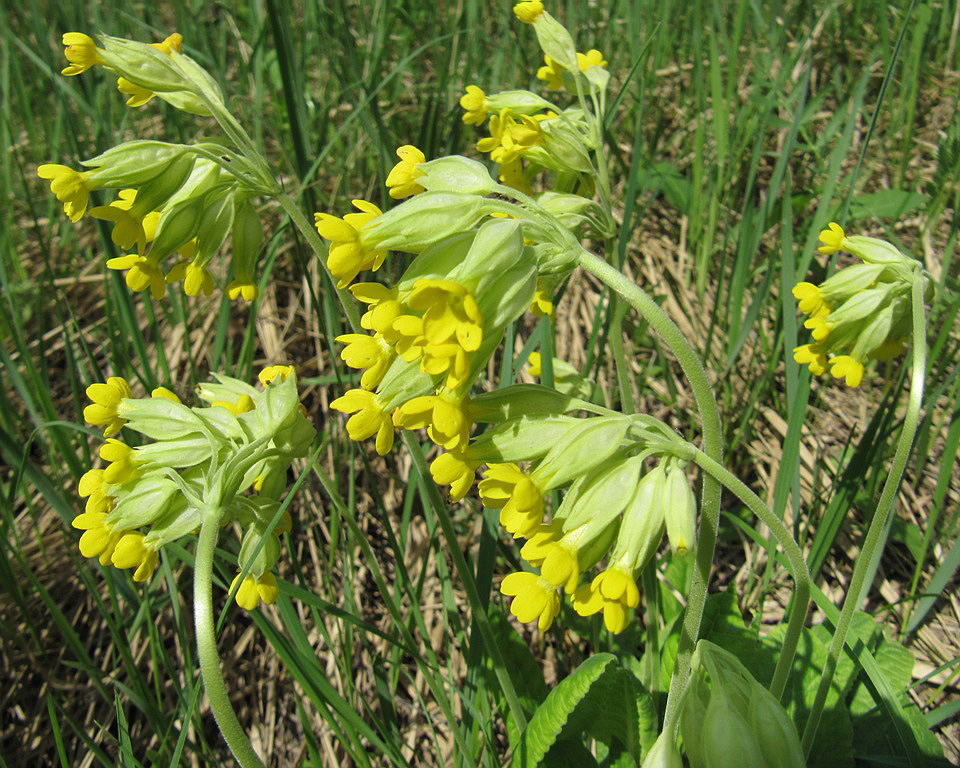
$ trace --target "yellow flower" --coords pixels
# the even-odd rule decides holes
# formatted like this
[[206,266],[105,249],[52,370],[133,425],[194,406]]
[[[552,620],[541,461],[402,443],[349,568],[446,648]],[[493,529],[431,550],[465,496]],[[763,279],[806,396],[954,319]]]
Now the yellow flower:
[[844,231],[836,222],[830,222],[826,230],[821,231],[819,238],[823,245],[818,248],[819,252],[826,255],[831,255],[840,251],[845,235]]
[[368,390],[375,389],[392,363],[395,357],[394,351],[379,333],[372,336],[361,334],[345,334],[337,337],[336,341],[346,345],[339,355],[349,367],[359,369],[366,369],[361,378],[361,388]]
[[184,285],[184,293],[188,296],[195,297],[202,291],[206,296],[210,296],[214,289],[214,281],[212,276],[205,266],[193,262],[183,261],[174,266],[166,276],[166,282],[170,284],[183,281]]
[[235,300],[242,297],[245,301],[250,302],[254,301],[259,295],[259,288],[251,281],[246,281],[235,279],[226,288],[227,297],[231,300]]
[[272,572],[265,572],[258,581],[252,574],[248,574],[238,586],[241,574],[239,572],[232,582],[230,588],[231,593],[236,589],[235,600],[240,607],[249,612],[255,610],[261,602],[267,605],[275,603],[279,592],[276,579]]
[[796,284],[792,291],[793,295],[798,301],[799,310],[804,314],[812,316],[822,312],[825,307],[828,312],[831,308],[824,298],[817,285],[807,282],[801,282]]
[[62,44],[66,47],[64,53],[70,65],[61,71],[62,75],[71,76],[78,75],[95,65],[104,63],[93,39],[83,33],[71,32],[62,35]]
[[134,254],[131,254],[107,260],[107,268],[118,270],[128,270],[125,276],[126,283],[132,291],[137,292],[149,289],[154,299],[159,300],[165,295],[166,285],[164,274],[156,264],[145,257]]
[[560,609],[560,597],[559,590],[532,572],[515,572],[507,575],[501,583],[500,590],[503,595],[514,596],[509,610],[520,622],[525,623],[537,620],[539,628],[544,631],[551,626]]
[[272,365],[264,368],[258,375],[259,382],[265,387],[278,378],[281,383],[287,380],[290,376],[295,374],[295,369],[293,365]]
[[350,291],[356,299],[368,305],[368,310],[361,318],[361,326],[385,336],[389,333],[394,320],[402,314],[402,308],[400,303],[397,299],[396,292],[379,283],[357,283],[349,287]]
[[470,125],[479,125],[483,123],[486,118],[487,112],[487,102],[485,92],[479,87],[475,85],[467,85],[465,94],[459,100],[460,105],[465,111],[463,118],[464,123]]
[[[518,156],[510,161],[501,163],[499,167],[499,178],[505,185],[530,196],[534,193],[531,185],[527,179],[522,160]],[[504,213],[501,217],[508,217]],[[494,217],[498,214],[492,214]]]
[[549,295],[546,291],[541,290],[537,290],[533,301],[530,307],[531,314],[535,317],[543,317],[548,315],[552,316],[554,307]]
[[854,387],[858,387],[862,380],[864,370],[864,366],[862,362],[849,355],[841,355],[830,358],[830,374],[836,378],[844,378],[847,386]]
[[606,628],[613,633],[619,633],[625,629],[639,603],[639,591],[631,574],[617,567],[613,567],[599,573],[590,584],[579,587],[574,594],[572,601],[574,608],[580,616],[588,616],[602,611]]
[[544,56],[545,65],[540,67],[537,71],[536,76],[539,80],[545,81],[548,90],[559,90],[563,88],[563,75],[567,70],[549,56]]
[[397,408],[393,415],[394,424],[401,429],[410,430],[427,428],[431,440],[447,450],[455,450],[465,447],[469,438],[469,433],[473,423],[469,407],[469,399],[450,392],[440,394],[415,397]]
[[827,363],[827,358],[825,352],[818,345],[800,345],[794,349],[794,360],[801,365],[807,365],[812,374],[817,375],[821,375],[826,371]]
[[480,140],[477,144],[478,151],[490,153],[491,160],[502,165],[510,164],[533,146],[542,142],[544,137],[540,123],[544,116],[519,115],[519,122],[513,116],[510,110],[505,108],[499,114],[491,117],[489,127],[492,136]]
[[179,52],[181,48],[183,40],[183,36],[175,32],[170,35],[160,42],[151,44],[154,48],[169,55],[174,51]]
[[417,281],[405,304],[415,311],[423,313],[420,325],[413,316],[404,316],[395,320],[392,327],[411,340],[410,355],[405,355],[398,344],[398,350],[407,359],[415,359],[422,354],[421,370],[431,375],[447,374],[446,386],[454,389],[464,384],[469,373],[469,354],[479,349],[483,334],[481,314],[477,302],[465,287],[454,281],[424,279]]
[[374,204],[359,199],[351,201],[360,212],[345,215],[342,219],[325,213],[315,213],[315,224],[319,234],[330,242],[327,265],[331,273],[339,279],[338,288],[345,288],[362,269],[371,269],[375,271],[382,265],[386,255],[386,251],[374,249],[363,242],[362,231],[364,226],[381,215],[382,211]]
[[475,479],[475,472],[482,462],[475,460],[468,451],[454,451],[441,454],[430,465],[431,476],[438,485],[451,485],[450,498],[452,502],[459,502],[471,488]]
[[404,145],[397,149],[396,153],[400,160],[389,173],[386,180],[386,185],[389,189],[390,196],[395,199],[401,199],[423,192],[424,188],[415,180],[426,173],[417,166],[427,161],[424,155],[418,148],[411,145]]
[[159,387],[152,390],[151,395],[152,398],[163,398],[175,403],[181,403],[180,398],[172,391],[165,387]]
[[585,72],[589,68],[598,66],[606,69],[608,62],[603,58],[603,54],[599,50],[591,49],[585,54],[581,53],[577,53],[577,60],[578,66],[581,72]]
[[85,407],[83,414],[86,421],[96,426],[105,426],[103,437],[110,437],[117,433],[127,421],[119,415],[123,398],[132,398],[132,392],[126,381],[120,377],[109,377],[105,383],[95,383],[86,388],[86,394],[93,403]]
[[329,404],[331,408],[340,412],[354,414],[348,419],[346,427],[349,437],[355,441],[363,440],[377,434],[375,446],[378,453],[383,456],[391,450],[394,440],[394,428],[390,415],[384,408],[374,393],[361,389],[351,389]]
[[106,514],[102,512],[84,512],[73,519],[72,526],[77,529],[84,531],[79,542],[79,550],[84,557],[98,557],[101,565],[108,565],[111,561],[114,550],[120,538],[120,534],[114,533],[106,521]]
[[211,407],[219,407],[224,408],[236,416],[255,409],[255,405],[249,393],[240,396],[236,402],[224,401],[216,401],[211,403]]
[[82,498],[87,498],[85,506],[85,513],[103,514],[111,511],[114,505],[114,499],[108,492],[103,469],[90,469],[81,476],[78,485],[78,495]]
[[490,464],[478,486],[479,493],[484,506],[488,508],[500,509],[500,522],[506,531],[513,534],[514,538],[526,537],[543,522],[543,491],[530,476],[525,473],[515,464]]
[[158,561],[158,556],[156,548],[146,541],[143,534],[134,532],[123,534],[117,543],[111,557],[112,564],[120,569],[135,568],[133,576],[134,581],[141,582],[149,580],[153,573]]
[[541,524],[521,549],[521,556],[531,564],[540,567],[542,578],[554,587],[564,587],[568,594],[573,593],[578,584],[580,573],[577,551],[563,535],[558,524]]
[[37,176],[51,181],[51,190],[64,205],[64,211],[72,222],[78,221],[85,212],[89,197],[90,188],[88,181],[92,171],[79,172],[59,164],[43,164],[37,167]]
[[133,449],[116,439],[110,438],[100,449],[99,454],[101,458],[111,463],[103,470],[103,482],[115,485],[125,483],[136,475],[136,469]]
[[531,376],[539,378],[541,375],[541,356],[539,352],[531,352],[528,358],[528,370]]
[[534,0],[527,2],[519,2],[514,7],[514,12],[518,20],[527,24],[533,24],[540,16],[544,10],[543,2],[539,0]]
[[95,218],[114,223],[111,235],[112,241],[122,249],[128,250],[136,246],[138,253],[142,255],[146,245],[147,239],[142,220],[132,208],[138,191],[134,189],[123,189],[118,193],[119,199],[105,206],[99,206],[91,209],[90,215]]

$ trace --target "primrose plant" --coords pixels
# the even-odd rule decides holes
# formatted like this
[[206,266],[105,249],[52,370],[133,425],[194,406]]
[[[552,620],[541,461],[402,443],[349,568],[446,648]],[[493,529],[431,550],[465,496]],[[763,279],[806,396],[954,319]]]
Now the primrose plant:
[[[475,146],[495,167],[458,155],[428,159],[416,146],[402,145],[387,181],[389,197],[400,202],[385,212],[371,201],[355,200],[352,214],[315,213],[313,225],[282,191],[271,168],[231,112],[216,81],[182,50],[177,33],[153,45],[110,37],[64,34],[69,77],[93,68],[111,71],[132,108],[157,98],[180,110],[216,120],[224,135],[183,144],[134,139],[72,168],[50,164],[38,168],[74,223],[88,213],[113,225],[112,241],[127,254],[107,261],[107,269],[123,270],[129,288],[162,300],[170,284],[181,284],[188,297],[216,290],[215,273],[230,273],[223,288],[230,299],[256,300],[262,286],[256,268],[263,234],[256,199],[276,200],[321,260],[336,288],[350,332],[337,337],[345,364],[362,372],[358,386],[331,400],[353,441],[372,439],[379,455],[393,451],[396,431],[424,431],[438,451],[428,470],[456,504],[475,486],[483,507],[496,510],[505,535],[521,540],[521,566],[498,585],[516,619],[545,631],[558,620],[565,600],[580,617],[598,615],[609,633],[621,633],[641,616],[641,574],[656,560],[664,533],[675,556],[693,559],[677,655],[659,737],[641,756],[646,766],[681,766],[681,746],[690,766],[804,765],[864,578],[902,477],[922,398],[926,339],[924,306],[935,286],[920,264],[883,240],[847,235],[835,222],[821,234],[821,254],[848,254],[858,260],[817,285],[802,281],[793,289],[813,340],[793,350],[796,361],[857,388],[874,360],[892,360],[912,344],[913,374],[908,408],[896,456],[842,609],[803,740],[781,703],[809,605],[809,578],[802,552],[784,525],[747,486],[723,467],[721,423],[711,385],[689,339],[640,287],[581,243],[611,243],[619,231],[603,138],[610,74],[600,51],[578,52],[572,35],[540,2],[519,2],[513,13],[536,37],[544,57],[535,74],[544,91],[510,90],[492,94],[471,83],[460,100],[465,124],[487,129]],[[132,571],[135,581],[149,581],[165,544],[196,535],[195,612],[201,669],[216,720],[240,765],[261,765],[231,707],[217,657],[212,604],[212,555],[224,522],[234,521],[242,532],[232,593],[247,612],[276,600],[280,534],[291,527],[284,499],[291,462],[308,454],[316,432],[299,399],[293,366],[271,366],[260,373],[258,387],[218,373],[198,389],[193,407],[165,387],[139,398],[119,375],[89,386],[85,420],[104,429],[103,465],[82,475],[78,491],[87,508],[74,519],[82,555]],[[484,375],[517,319],[552,315],[555,293],[578,267],[594,274],[658,333],[684,371],[700,415],[700,447],[650,415],[613,411],[591,400],[593,388],[570,366],[537,353],[529,356],[534,375],[550,366],[550,385],[518,384],[493,388]],[[774,533],[796,585],[772,682],[765,688],[733,655],[699,638],[714,550],[722,486],[737,496]],[[390,284],[371,279],[391,252],[408,255],[402,275]],[[90,192],[115,189],[115,201],[87,210]],[[133,448],[115,437],[127,429],[150,441]],[[690,480],[693,468],[703,477],[699,506]]]

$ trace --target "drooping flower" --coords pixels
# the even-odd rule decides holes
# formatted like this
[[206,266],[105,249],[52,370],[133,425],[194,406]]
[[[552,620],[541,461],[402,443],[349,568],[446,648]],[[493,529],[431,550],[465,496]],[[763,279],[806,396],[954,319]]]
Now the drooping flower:
[[864,367],[863,362],[849,355],[840,355],[830,358],[830,369],[831,375],[838,379],[843,378],[848,387],[858,387],[861,383],[864,371]]
[[361,380],[361,388],[368,390],[372,390],[376,388],[395,358],[395,353],[393,349],[380,334],[369,335],[359,334],[345,334],[337,337],[336,341],[346,345],[339,355],[349,367],[364,370]]
[[580,71],[583,72],[592,67],[599,67],[606,68],[608,63],[603,57],[603,55],[599,50],[591,49],[586,54],[577,52],[577,61]]
[[546,316],[552,316],[554,307],[551,299],[548,293],[542,290],[538,290],[530,307],[530,311],[533,316],[538,318]]
[[286,365],[278,364],[265,367],[259,372],[258,377],[259,382],[265,387],[275,381],[283,382],[287,380],[290,376],[295,374],[295,369],[293,365]]
[[531,564],[540,567],[541,577],[554,587],[563,587],[568,594],[573,593],[579,581],[580,567],[578,560],[578,550],[576,536],[564,535],[558,523],[540,524],[521,549],[521,556]]
[[539,628],[544,631],[551,626],[560,609],[560,595],[558,589],[536,574],[527,572],[516,572],[507,575],[501,583],[500,590],[502,594],[513,597],[510,608],[511,612],[520,622],[525,623],[537,620]]
[[467,444],[471,427],[473,423],[469,408],[469,399],[448,390],[439,394],[415,397],[397,408],[392,416],[397,427],[408,430],[427,428],[430,438],[438,445],[448,450],[462,449]]
[[65,47],[64,53],[70,65],[61,71],[61,75],[70,76],[78,75],[95,65],[104,63],[93,39],[86,34],[75,32],[63,33],[62,42]]
[[230,592],[236,589],[235,600],[240,607],[249,612],[255,610],[261,602],[267,605],[275,603],[279,593],[276,578],[273,573],[268,571],[259,580],[249,573],[237,587],[241,574],[237,574],[230,586]]
[[259,293],[258,286],[251,281],[247,281],[236,279],[229,283],[226,289],[227,296],[231,301],[240,298],[248,302],[252,302],[258,297]]
[[[156,94],[148,89],[134,83],[123,77],[119,77],[117,83],[118,90],[122,93],[129,96],[126,105],[133,108],[143,106],[149,102]],[[151,46],[164,53],[169,54],[174,51],[179,52],[183,41],[182,35],[175,32],[160,42],[151,44]]]
[[121,534],[114,533],[106,520],[107,515],[103,512],[84,512],[73,519],[72,526],[79,530],[83,530],[79,543],[79,550],[84,557],[98,557],[101,565],[108,565]]
[[588,616],[602,611],[606,628],[613,633],[619,633],[625,629],[639,603],[639,592],[632,574],[620,568],[614,567],[603,571],[595,577],[589,585],[582,585],[575,592],[572,599],[573,606],[579,615]]
[[135,454],[133,449],[115,438],[110,438],[100,449],[100,457],[110,463],[103,471],[103,481],[113,485],[117,485],[125,483],[136,475],[136,465],[134,459]]
[[827,369],[827,357],[823,349],[814,344],[809,344],[796,347],[793,354],[794,360],[801,365],[807,365],[812,374],[817,375],[822,375]]
[[545,65],[540,67],[537,71],[536,76],[538,79],[544,81],[548,90],[559,90],[563,88],[563,75],[567,70],[550,57],[545,55]]
[[470,125],[480,125],[485,121],[487,113],[487,102],[485,92],[479,87],[475,85],[467,85],[465,94],[459,100],[460,105],[465,111],[463,118],[464,123]]
[[91,209],[90,215],[95,218],[114,223],[111,235],[112,241],[123,250],[128,250],[136,246],[138,254],[143,254],[147,241],[142,219],[132,210],[137,193],[137,189],[121,189],[118,194],[118,199],[105,206],[98,206]]
[[341,218],[324,213],[315,213],[315,225],[320,235],[331,242],[326,263],[331,273],[338,278],[338,288],[345,288],[362,269],[369,269],[376,271],[382,265],[387,251],[377,250],[363,241],[363,227],[382,214],[380,208],[369,202],[357,199],[352,201],[354,206],[361,212],[348,214]]
[[132,578],[137,582],[148,581],[152,575],[158,562],[158,554],[156,548],[147,540],[143,534],[136,532],[129,532],[122,535],[118,540],[111,556],[112,565],[122,569],[135,568]]
[[453,451],[444,453],[437,457],[430,465],[431,476],[438,485],[451,485],[450,498],[452,502],[459,502],[472,487],[477,469],[482,462],[475,459],[468,448],[461,451]]
[[544,10],[543,2],[539,0],[524,2],[519,2],[514,7],[514,12],[518,20],[526,24],[533,24],[540,16]]
[[194,261],[184,261],[175,265],[166,276],[166,283],[171,284],[183,281],[184,287],[184,293],[188,296],[194,297],[202,293],[206,296],[210,296],[214,290],[215,284],[212,276],[205,266]]
[[78,172],[66,166],[57,164],[43,164],[37,167],[37,176],[51,181],[51,190],[64,206],[64,211],[72,222],[79,221],[86,209],[89,198],[90,187],[88,181],[92,171]]
[[378,453],[383,456],[391,450],[394,440],[394,426],[390,415],[384,408],[374,393],[361,389],[351,389],[329,404],[332,409],[345,413],[352,414],[346,425],[349,438],[355,441],[363,440],[376,434],[375,446]]
[[159,266],[148,258],[134,254],[130,254],[109,259],[106,264],[108,268],[116,270],[127,270],[125,277],[126,284],[133,292],[140,292],[149,289],[152,296],[156,301],[164,297],[166,290],[166,281],[163,273]]
[[388,175],[386,181],[390,196],[395,199],[402,199],[423,192],[424,188],[415,180],[424,175],[424,171],[418,166],[426,161],[425,154],[413,145],[405,145],[398,148],[396,153],[400,160],[393,168]]
[[132,392],[125,379],[118,377],[109,377],[105,383],[94,383],[87,388],[86,393],[93,403],[85,407],[83,414],[86,421],[96,426],[105,426],[103,437],[111,437],[121,430],[126,421],[120,414],[122,398],[132,398]]
[[527,537],[543,523],[543,503],[544,491],[530,475],[524,472],[515,464],[490,464],[484,474],[484,479],[480,481],[478,488],[481,499],[486,508],[500,509],[500,522],[506,531],[513,534],[514,538]]

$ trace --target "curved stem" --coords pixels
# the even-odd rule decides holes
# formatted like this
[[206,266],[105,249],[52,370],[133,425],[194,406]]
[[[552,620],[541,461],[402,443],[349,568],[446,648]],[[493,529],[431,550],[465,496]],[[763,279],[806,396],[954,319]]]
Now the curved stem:
[[925,315],[923,301],[923,278],[917,274],[911,286],[913,352],[910,393],[901,431],[893,461],[851,577],[811,711],[803,732],[802,745],[805,754],[809,755],[839,658],[854,614],[860,602],[865,579],[877,552],[888,517],[893,508],[917,431],[923,398],[927,355]]
[[355,301],[348,291],[337,287],[337,280],[331,275],[324,259],[325,249],[317,231],[307,220],[298,206],[285,193],[279,192],[274,196],[302,235],[307,241],[322,265],[333,285],[353,332],[361,332],[360,317]]
[[[704,453],[720,465],[722,461],[722,427],[716,400],[702,364],[692,346],[679,329],[650,296],[619,271],[592,253],[582,251],[579,263],[627,301],[661,337],[676,357],[691,387],[698,409],[702,426]],[[701,521],[697,544],[696,565],[691,581],[674,671],[667,700],[663,731],[675,730],[683,693],[689,673],[691,658],[699,633],[713,561],[719,518],[721,485],[708,473],[703,479]]]
[[216,643],[212,601],[212,569],[222,510],[208,510],[201,526],[195,558],[194,587],[194,619],[202,681],[208,697],[213,714],[223,736],[241,768],[263,768],[264,764],[253,749],[231,705],[222,674]]
[[782,697],[791,668],[810,602],[810,580],[809,571],[802,551],[784,524],[755,493],[738,478],[697,448],[691,445],[694,461],[706,472],[721,482],[742,501],[758,519],[768,526],[785,554],[795,583],[795,592],[781,651],[770,685],[770,691],[778,700]]

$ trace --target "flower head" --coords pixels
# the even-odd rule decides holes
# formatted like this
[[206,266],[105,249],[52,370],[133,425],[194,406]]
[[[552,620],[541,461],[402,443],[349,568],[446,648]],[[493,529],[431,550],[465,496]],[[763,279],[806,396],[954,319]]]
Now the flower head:
[[394,424],[401,429],[416,429],[427,428],[431,439],[437,444],[448,450],[455,450],[466,446],[473,421],[469,409],[468,399],[451,392],[444,392],[440,394],[415,397],[397,408],[393,416]]
[[99,383],[91,384],[85,392],[93,403],[84,409],[84,420],[96,426],[104,426],[104,437],[110,437],[117,433],[127,421],[120,416],[123,398],[132,398],[132,392],[125,379],[118,377],[109,377],[105,383]]
[[425,172],[418,167],[421,164],[427,161],[422,151],[411,145],[404,145],[397,149],[396,153],[400,160],[388,174],[386,181],[390,196],[395,199],[401,199],[423,192],[424,188],[415,180]]
[[599,573],[589,585],[583,585],[576,590],[572,600],[574,608],[580,616],[588,616],[602,611],[606,628],[613,633],[619,633],[625,629],[639,603],[639,592],[632,574],[620,568],[612,567]]
[[138,191],[134,189],[122,189],[118,194],[118,199],[105,206],[98,206],[91,209],[90,215],[98,219],[115,223],[111,235],[112,241],[122,249],[128,250],[136,246],[138,253],[142,255],[146,245],[147,239],[142,220],[132,208]]
[[577,61],[580,71],[583,72],[592,67],[599,67],[606,68],[608,63],[603,57],[603,55],[599,50],[591,49],[586,54],[577,52]]
[[514,7],[514,12],[518,20],[527,24],[533,24],[540,17],[544,10],[543,2],[539,0],[525,2],[519,2]]
[[276,601],[279,591],[274,573],[267,571],[258,579],[249,573],[239,584],[241,573],[237,574],[230,586],[231,593],[235,590],[235,600],[240,607],[249,612],[255,610],[261,602],[267,605],[271,605]]
[[823,244],[817,249],[821,253],[827,255],[835,254],[841,250],[843,241],[845,237],[844,231],[836,222],[830,222],[826,230],[821,231],[819,238]]
[[461,451],[453,451],[441,454],[430,465],[431,476],[438,485],[451,485],[450,498],[453,502],[460,501],[472,487],[477,469],[482,462],[474,458],[468,449]]
[[374,393],[361,389],[351,389],[329,404],[332,409],[345,413],[354,414],[348,419],[346,427],[350,440],[359,441],[377,435],[375,445],[378,453],[383,456],[391,450],[394,440],[394,426],[390,415],[384,408]]
[[164,275],[159,266],[148,258],[134,254],[130,254],[108,260],[106,266],[111,269],[120,270],[127,270],[125,277],[126,284],[132,291],[139,292],[149,289],[152,296],[156,301],[164,297],[166,290],[166,281]]
[[364,370],[361,380],[361,388],[371,391],[377,387],[395,358],[395,353],[393,349],[380,334],[369,335],[359,334],[344,334],[334,339],[345,346],[340,355],[349,367]]
[[376,270],[382,265],[387,251],[375,249],[364,243],[362,229],[383,213],[375,204],[359,199],[353,200],[353,204],[360,212],[345,215],[342,219],[325,213],[315,213],[315,223],[319,234],[330,242],[327,265],[333,275],[339,279],[338,288],[345,288],[363,268]]
[[84,531],[79,542],[79,550],[84,557],[98,557],[101,565],[108,565],[120,537],[120,533],[114,533],[110,526],[106,521],[107,514],[103,512],[85,512],[75,517],[72,523],[72,527]]
[[864,366],[863,362],[849,355],[840,355],[830,358],[830,371],[831,375],[838,379],[843,378],[848,387],[858,387],[862,380],[864,370]]
[[513,597],[510,608],[512,614],[522,623],[526,623],[537,620],[539,629],[546,630],[551,626],[560,609],[560,595],[558,589],[534,573],[524,572],[515,572],[507,575],[501,583],[500,590],[502,594]]
[[460,105],[465,111],[463,118],[463,123],[470,125],[479,125],[483,123],[486,118],[487,112],[487,102],[485,92],[479,87],[475,85],[467,85],[465,94],[459,100]]
[[563,79],[566,69],[550,57],[545,55],[545,65],[540,67],[536,73],[537,79],[544,81],[548,90],[559,90],[564,87]]
[[89,181],[92,171],[79,172],[59,164],[42,164],[37,169],[37,175],[41,178],[51,180],[51,190],[64,205],[64,211],[72,222],[78,221],[86,210],[90,190]]
[[152,576],[158,561],[158,554],[156,548],[147,540],[143,534],[136,532],[130,532],[122,535],[118,540],[111,556],[111,561],[114,566],[124,569],[129,568],[134,568],[133,580],[138,582],[147,581]]
[[821,375],[827,370],[827,357],[823,349],[816,345],[807,344],[796,347],[793,352],[794,360],[801,365],[807,365],[812,374],[817,375]]
[[61,74],[68,76],[78,75],[95,65],[104,63],[93,39],[86,34],[75,32],[69,32],[62,35],[62,42],[65,47],[64,53],[70,65],[62,70]]
[[484,506],[488,508],[500,509],[500,522],[506,531],[513,534],[514,538],[527,537],[543,523],[543,503],[544,491],[531,476],[524,472],[515,464],[490,464],[484,474],[484,479],[479,483],[478,490]]
[[110,484],[116,485],[124,483],[136,476],[136,467],[134,459],[135,454],[133,449],[116,439],[110,437],[100,449],[100,457],[110,463],[103,471],[103,481]]

